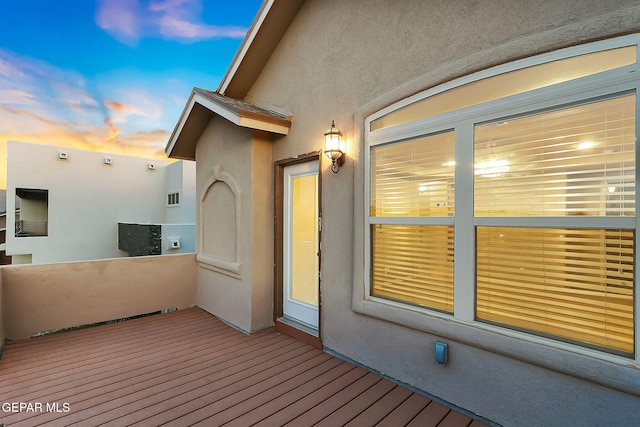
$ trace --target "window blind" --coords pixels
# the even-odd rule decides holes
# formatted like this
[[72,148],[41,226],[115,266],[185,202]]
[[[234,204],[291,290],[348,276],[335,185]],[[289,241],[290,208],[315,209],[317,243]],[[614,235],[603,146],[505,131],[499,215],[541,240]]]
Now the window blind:
[[554,229],[490,227],[477,227],[477,317],[483,320],[607,349],[626,354],[633,354],[633,275],[634,232],[630,230]]
[[448,312],[453,312],[453,226],[413,226],[372,224],[372,295],[388,299]]
[[370,212],[371,216],[387,217],[398,216],[418,217],[423,216],[452,216],[454,206],[453,183],[455,162],[454,151],[454,135],[452,131],[403,142],[371,148],[371,205]]
[[[451,313],[453,309],[453,230],[451,218],[454,211],[454,200],[455,138],[453,132],[446,132],[371,148],[370,212],[372,249],[371,254],[371,295],[418,306],[426,307]],[[430,223],[425,225],[425,217],[430,217]]]
[[475,126],[474,145],[474,210],[476,218],[528,216],[527,222],[533,225],[541,217],[587,216],[594,218],[589,229],[558,228],[525,228],[481,225],[476,227],[477,287],[477,318],[483,320],[625,354],[633,354],[633,290],[634,230],[614,230],[606,224],[609,217],[635,216],[635,94],[626,94],[603,100],[499,122]]
[[631,94],[602,101],[510,120],[475,126],[474,147],[475,169],[474,206],[475,216],[556,216],[577,215],[600,216],[635,216],[635,95]]

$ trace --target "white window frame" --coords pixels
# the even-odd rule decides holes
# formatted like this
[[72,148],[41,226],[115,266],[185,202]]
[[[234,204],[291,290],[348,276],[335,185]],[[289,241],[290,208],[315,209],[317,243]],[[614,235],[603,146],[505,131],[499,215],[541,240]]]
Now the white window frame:
[[[640,52],[636,51],[637,63],[596,74],[426,118],[370,132],[371,122],[389,113],[420,100],[472,82],[523,68],[584,54],[633,45],[638,49],[640,36],[632,35],[565,49],[505,64],[464,77],[406,98],[364,118],[364,273],[365,295],[361,302],[353,305],[355,311],[399,324],[471,343],[479,343],[480,338],[474,337],[480,330],[496,344],[498,352],[514,355],[526,361],[549,365],[553,365],[554,351],[561,350],[620,365],[640,367],[640,292],[637,273],[634,278],[634,311],[635,351],[632,359],[553,339],[475,321],[475,227],[485,225],[497,225],[494,218],[473,217],[473,169],[463,166],[473,164],[473,136],[474,124],[558,108],[631,91],[636,91],[636,142],[640,132]],[[371,220],[369,215],[370,197],[370,147],[454,129],[456,137],[455,204],[454,229],[454,314],[450,315],[423,308],[371,296],[371,224],[377,223],[380,219]],[[551,350],[549,361],[535,360],[535,356],[520,354],[511,347],[516,340],[537,348],[541,345]],[[607,228],[632,228],[639,230],[637,213],[635,217],[612,217],[605,220]],[[577,218],[581,226],[602,228],[603,218],[571,217],[566,220],[575,227]],[[556,217],[551,221],[541,218],[533,226],[541,227],[552,224],[556,227],[565,220]],[[640,233],[635,232],[635,265],[638,265]],[[515,218],[508,224],[501,220],[500,225],[526,225]],[[640,167],[638,148],[636,150],[636,168]],[[636,209],[640,208],[636,190]],[[529,217],[526,226],[532,227]],[[586,376],[578,372],[571,373],[580,376]]]

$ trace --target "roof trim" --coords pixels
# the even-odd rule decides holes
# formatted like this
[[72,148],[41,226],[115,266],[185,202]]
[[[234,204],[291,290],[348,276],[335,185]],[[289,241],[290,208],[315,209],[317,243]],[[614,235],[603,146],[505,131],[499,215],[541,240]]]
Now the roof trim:
[[291,118],[278,113],[241,100],[232,99],[217,92],[197,88],[193,88],[192,92],[170,137],[165,150],[168,157],[191,160],[195,160],[195,148],[197,141],[211,118],[214,114],[224,118],[238,126],[287,136],[291,123]]
[[277,46],[297,14],[305,0],[264,0],[259,11],[218,87],[217,92],[238,99],[243,99],[247,94],[253,84],[259,76]]
[[262,4],[260,9],[240,46],[226,72],[217,90],[219,93],[224,94],[229,85],[252,44],[275,0],[265,0]]
[[[286,135],[291,125],[290,118],[276,112],[257,106],[246,101],[233,99],[225,96],[219,93],[198,88],[194,88],[195,101],[204,106],[214,113],[223,117],[237,125],[270,132]],[[254,121],[255,125],[248,126],[242,125],[250,121]]]

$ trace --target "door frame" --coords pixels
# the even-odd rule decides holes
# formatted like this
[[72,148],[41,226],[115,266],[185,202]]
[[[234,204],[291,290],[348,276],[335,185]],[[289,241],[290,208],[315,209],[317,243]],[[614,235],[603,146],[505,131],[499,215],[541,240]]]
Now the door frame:
[[[322,156],[321,150],[274,162],[274,314],[274,321],[277,331],[294,336],[299,339],[321,348],[322,300],[320,271],[322,266]],[[288,166],[313,161],[318,161],[318,215],[320,222],[318,229],[319,257],[318,298],[318,333],[317,337],[279,321],[283,316],[284,267],[284,261],[283,257],[284,247],[283,237],[284,233],[284,169]]]

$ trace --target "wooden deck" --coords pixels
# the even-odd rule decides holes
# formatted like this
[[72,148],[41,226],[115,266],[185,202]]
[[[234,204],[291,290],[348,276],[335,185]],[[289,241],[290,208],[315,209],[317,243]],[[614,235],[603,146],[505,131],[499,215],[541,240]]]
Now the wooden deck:
[[199,308],[184,310],[86,329],[7,343],[0,365],[0,424],[7,426],[65,426],[130,425],[153,426],[165,424],[180,426],[186,425],[333,426],[469,426],[478,427],[487,425],[363,369],[286,335],[271,331],[248,336],[232,328]]

